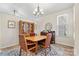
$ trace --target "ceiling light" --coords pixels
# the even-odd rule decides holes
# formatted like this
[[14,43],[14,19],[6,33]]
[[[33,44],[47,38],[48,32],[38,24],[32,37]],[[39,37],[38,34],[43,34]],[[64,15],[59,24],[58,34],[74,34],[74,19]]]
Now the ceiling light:
[[39,3],[38,6],[34,9],[33,14],[35,16],[40,16],[44,14],[43,9],[40,8]]

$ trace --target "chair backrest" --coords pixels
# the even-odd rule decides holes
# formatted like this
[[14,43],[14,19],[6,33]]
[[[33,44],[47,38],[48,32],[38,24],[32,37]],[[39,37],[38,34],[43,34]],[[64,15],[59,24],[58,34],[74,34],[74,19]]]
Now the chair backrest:
[[20,48],[26,51],[27,51],[27,43],[25,39],[24,38],[24,34],[20,34],[19,37],[19,42]]
[[46,37],[47,33],[48,32],[42,32],[39,34],[44,35],[45,35]]
[[30,36],[35,36],[35,34],[36,33],[32,32],[31,31]]
[[47,39],[45,41],[45,46],[47,49],[50,45],[51,37],[52,37],[52,33],[48,33],[47,35]]

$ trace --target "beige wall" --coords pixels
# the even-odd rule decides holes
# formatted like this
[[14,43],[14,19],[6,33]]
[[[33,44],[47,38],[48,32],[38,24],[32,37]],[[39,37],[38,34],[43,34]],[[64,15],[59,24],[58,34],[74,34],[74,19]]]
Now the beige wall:
[[[0,48],[3,48],[11,46],[18,44],[18,21],[17,17],[14,16],[9,14],[4,13],[0,13],[0,26],[1,24],[0,29],[0,37],[1,35],[0,42]],[[16,22],[16,27],[14,28],[8,28],[8,20],[12,20]]]
[[[0,13],[0,49],[12,46],[16,45],[20,42],[18,42],[19,40],[19,36],[18,38],[19,32],[19,25],[18,21],[20,20],[20,18],[19,18],[13,15],[5,13],[1,12],[3,13]],[[8,20],[12,20],[16,22],[16,27],[14,28],[8,28]],[[29,22],[35,22],[33,21],[34,20],[30,21],[27,19],[21,18],[22,19],[21,20]]]
[[53,27],[52,30],[55,30],[57,34],[57,15],[66,14],[68,14],[69,17],[68,18],[67,25],[68,23],[67,27],[68,26],[67,30],[68,34],[68,37],[60,37],[56,35],[56,43],[62,44],[70,46],[74,46],[73,32],[73,8],[69,8],[69,9],[64,10],[54,13],[52,13],[48,15],[41,17],[38,22],[38,29],[39,27],[38,32],[39,32],[43,30],[44,30],[45,26],[45,24],[49,22],[52,23]]
[[75,4],[74,8],[75,20],[75,43],[74,50],[74,54],[79,56],[79,4]]
[[1,46],[1,16],[0,18],[0,48]]

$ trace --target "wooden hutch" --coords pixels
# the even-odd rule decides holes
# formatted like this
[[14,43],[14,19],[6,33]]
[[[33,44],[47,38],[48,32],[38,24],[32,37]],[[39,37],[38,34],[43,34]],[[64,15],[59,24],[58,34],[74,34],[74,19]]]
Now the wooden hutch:
[[33,22],[29,22],[20,20],[19,23],[19,34],[25,34],[30,35],[30,33],[34,33],[34,23]]

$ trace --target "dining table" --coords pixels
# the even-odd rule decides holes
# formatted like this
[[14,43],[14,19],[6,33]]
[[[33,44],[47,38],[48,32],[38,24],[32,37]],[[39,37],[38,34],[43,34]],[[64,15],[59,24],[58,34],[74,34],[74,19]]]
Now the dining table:
[[47,36],[43,35],[40,35],[36,36],[32,36],[26,37],[25,35],[25,39],[28,40],[33,41],[33,42],[42,40],[47,38]]
[[36,43],[36,53],[38,49],[38,43],[39,41],[47,39],[47,36],[43,35],[38,35],[36,36],[32,36],[26,37],[28,36],[23,37],[26,39],[24,40],[29,40]]

